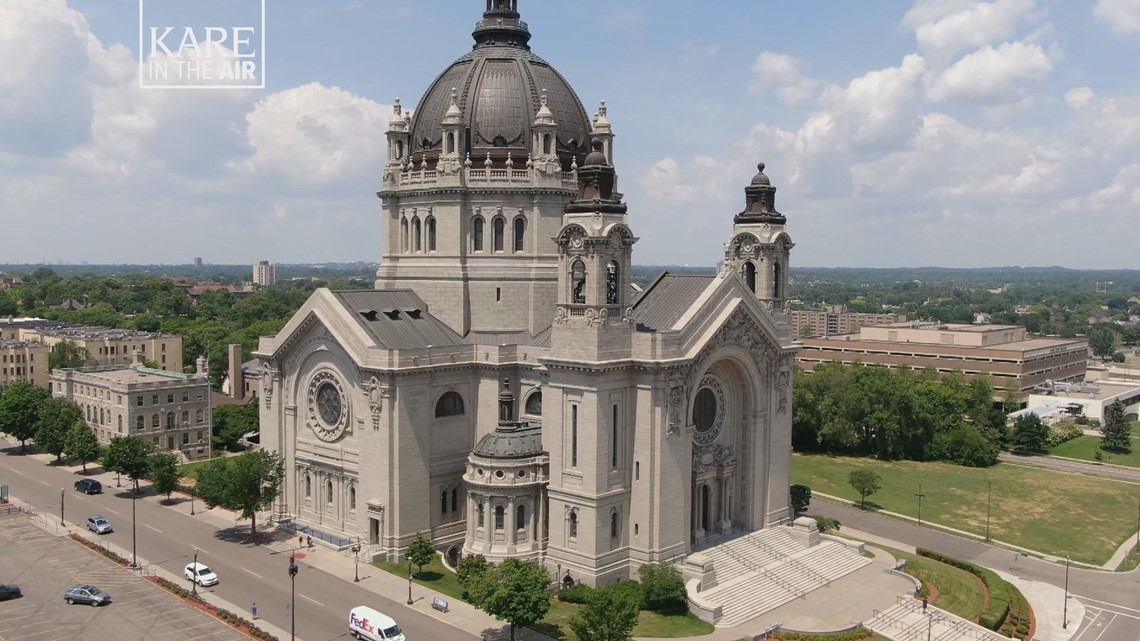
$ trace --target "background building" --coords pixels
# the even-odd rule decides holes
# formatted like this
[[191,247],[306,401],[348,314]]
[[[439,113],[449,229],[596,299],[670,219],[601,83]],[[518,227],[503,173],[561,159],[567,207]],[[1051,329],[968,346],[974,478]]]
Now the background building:
[[878,313],[858,313],[848,312],[846,305],[832,305],[826,307],[826,311],[813,311],[799,310],[790,312],[794,329],[798,338],[855,333],[863,326],[903,322],[907,320],[905,315]]
[[93,429],[101,443],[109,443],[113,436],[136,436],[150,439],[156,449],[179,453],[186,460],[208,457],[210,452],[212,418],[208,377],[203,370],[192,375],[148,368],[136,363],[132,365],[115,365],[53,370],[51,377],[51,390],[53,395],[71,400],[81,407],[88,425]]
[[253,266],[252,273],[252,280],[255,285],[262,286],[270,286],[276,284],[276,279],[275,266],[271,264],[266,260],[262,260]]
[[[75,325],[37,319],[12,319],[0,322],[0,339],[40,343],[50,348],[59,342],[70,341],[87,353],[87,366],[116,365],[128,365],[134,362],[134,353],[139,353],[159,369],[175,372],[183,372],[183,338],[178,335],[94,326]],[[48,364],[45,358],[44,367]]]
[[1080,340],[1028,337],[1023,326],[952,324],[917,322],[901,322],[860,328],[857,334],[801,339],[804,347],[796,356],[797,363],[806,370],[812,370],[816,364],[830,362],[877,364],[893,368],[905,366],[918,370],[932,368],[941,373],[960,371],[969,378],[984,373],[989,375],[995,391],[1000,393],[1012,380],[1024,395],[1036,386],[1051,381],[1079,382],[1084,379],[1088,354],[1088,342]]
[[50,347],[42,343],[34,341],[12,340],[0,338],[0,387],[19,381],[29,382],[40,387],[47,387],[49,380],[49,359]]
[[1028,398],[1026,409],[1035,410],[1040,415],[1048,414],[1050,410],[1061,410],[1077,404],[1082,408],[1082,415],[1088,418],[1102,421],[1106,408],[1118,400],[1125,405],[1125,413],[1127,421],[1137,421],[1140,410],[1140,383],[1119,381],[1100,380],[1095,382],[1075,383],[1051,382],[1036,387]]

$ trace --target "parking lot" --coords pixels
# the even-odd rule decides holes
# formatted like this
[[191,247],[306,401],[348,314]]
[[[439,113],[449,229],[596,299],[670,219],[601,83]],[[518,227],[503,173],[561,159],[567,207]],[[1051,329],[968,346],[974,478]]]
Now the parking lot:
[[[105,639],[120,641],[180,641],[184,640],[249,641],[247,637],[159,587],[69,539],[48,534],[22,515],[0,516],[0,583],[13,583],[22,587],[23,598],[0,602],[0,641],[55,641]],[[65,604],[63,594],[68,587],[86,582],[112,594],[111,605],[99,607]]]

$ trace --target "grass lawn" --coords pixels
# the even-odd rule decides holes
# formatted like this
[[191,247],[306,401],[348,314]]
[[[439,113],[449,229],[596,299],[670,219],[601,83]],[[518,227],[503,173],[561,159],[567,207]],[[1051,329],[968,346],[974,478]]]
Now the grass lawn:
[[923,519],[985,536],[987,483],[992,481],[991,537],[1058,556],[1070,555],[1074,560],[1097,564],[1104,563],[1127,537],[1134,535],[1137,496],[1140,492],[1136,486],[1121,482],[1004,463],[983,470],[942,463],[895,461],[795,454],[793,458],[793,483],[805,484],[820,492],[858,501],[859,495],[849,486],[848,475],[853,469],[872,468],[882,476],[882,490],[868,498],[868,505],[914,517],[918,515],[916,493],[921,482],[924,496],[922,506]]
[[[1051,450],[1049,454],[1096,462],[1095,453],[1101,441],[1101,437],[1085,435],[1061,444]],[[1127,454],[1105,451],[1100,462],[1133,467],[1140,467],[1140,441],[1134,440],[1134,445],[1131,452]]]
[[891,551],[898,560],[907,560],[907,568],[906,572],[926,583],[932,584],[938,593],[934,603],[939,607],[971,621],[976,621],[984,610],[986,597],[984,584],[974,575],[961,569],[924,557],[892,549]]
[[[638,622],[633,632],[633,636],[671,638],[704,635],[712,632],[715,628],[686,611],[681,613],[669,614],[641,611]],[[415,573],[414,582],[451,599],[461,600],[462,590],[456,580],[455,575],[444,567],[437,556],[431,564],[425,565],[423,571]],[[553,598],[550,610],[542,623],[536,626],[537,630],[559,641],[578,641],[568,624],[581,605],[563,603]],[[375,566],[398,576],[407,577],[407,564],[378,562]]]

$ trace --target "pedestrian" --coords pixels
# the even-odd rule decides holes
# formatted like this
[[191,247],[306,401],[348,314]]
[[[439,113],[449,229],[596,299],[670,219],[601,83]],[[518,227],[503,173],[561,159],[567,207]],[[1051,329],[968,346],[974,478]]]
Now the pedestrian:
[[302,547],[304,543],[304,539],[303,535],[299,535],[298,540],[298,547]]
[[312,538],[310,534],[308,537],[307,535],[307,545],[310,549],[311,548],[313,547]]
[[922,600],[922,609],[924,613],[927,609],[928,602],[928,598],[924,596]]
[[916,586],[914,595],[916,599],[917,598],[921,595],[921,586]]
[[257,606],[255,602],[251,604],[251,610],[252,618],[256,620],[258,618],[257,613]]

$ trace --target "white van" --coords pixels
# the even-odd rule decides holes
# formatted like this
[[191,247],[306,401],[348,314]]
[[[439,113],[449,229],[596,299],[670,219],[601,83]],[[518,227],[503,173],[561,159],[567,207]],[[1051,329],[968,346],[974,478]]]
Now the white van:
[[405,636],[394,620],[378,611],[366,606],[359,606],[352,609],[349,614],[349,633],[356,638],[369,641],[405,641]]

